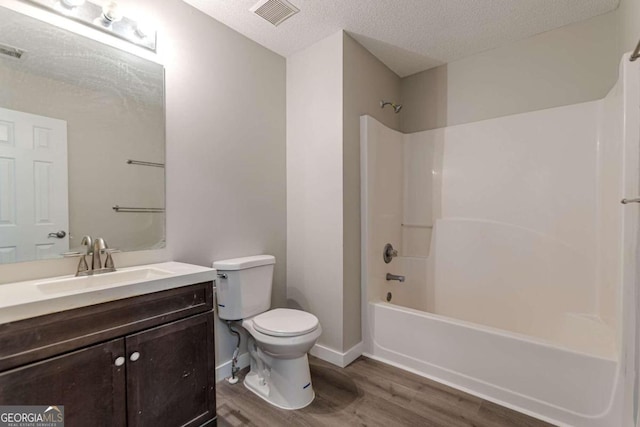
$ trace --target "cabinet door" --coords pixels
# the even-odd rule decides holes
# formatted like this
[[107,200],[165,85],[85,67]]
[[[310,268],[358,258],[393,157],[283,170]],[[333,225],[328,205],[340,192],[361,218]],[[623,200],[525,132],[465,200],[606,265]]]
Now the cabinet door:
[[209,312],[165,325],[126,337],[127,363],[127,383],[128,425],[132,427],[137,426],[156,427],[199,426],[215,417],[215,375],[213,325],[213,313]]
[[115,366],[116,358],[125,356],[124,339],[118,339],[1,373],[0,374],[0,405],[64,405],[65,423],[66,427],[106,426],[126,426],[125,365]]

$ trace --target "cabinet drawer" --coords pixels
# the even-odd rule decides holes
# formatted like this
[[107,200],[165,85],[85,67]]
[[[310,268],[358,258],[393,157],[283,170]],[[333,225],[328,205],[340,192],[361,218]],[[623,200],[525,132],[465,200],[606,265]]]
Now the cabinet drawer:
[[200,313],[213,310],[213,282],[202,283],[71,310],[0,325],[0,372],[11,368],[104,341]]

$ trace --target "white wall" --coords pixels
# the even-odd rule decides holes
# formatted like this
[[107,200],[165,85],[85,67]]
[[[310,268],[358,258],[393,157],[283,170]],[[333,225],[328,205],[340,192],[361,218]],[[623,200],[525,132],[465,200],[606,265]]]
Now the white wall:
[[[167,140],[167,250],[119,254],[115,262],[120,266],[171,259],[206,266],[214,260],[263,253],[273,254],[277,258],[273,294],[273,305],[285,305],[286,239],[285,130],[285,59],[178,0],[164,0],[161,8],[155,0],[121,0],[121,5],[157,24],[159,55],[166,68]],[[77,260],[56,260],[43,262],[0,266],[0,281],[5,282],[74,272]],[[217,362],[221,363],[229,359],[234,341],[226,330],[217,325],[216,334]]]
[[625,119],[624,104],[624,87],[621,73],[621,79],[606,98],[601,102],[599,114],[601,118],[599,129],[598,160],[597,167],[598,179],[597,196],[598,200],[597,221],[597,230],[598,252],[597,260],[598,308],[599,316],[613,327],[617,329],[619,325],[620,301],[621,291],[617,285],[622,279],[622,272],[620,268],[620,258],[617,250],[622,244],[622,223],[621,216],[624,210],[619,203],[622,198],[626,197],[623,193],[622,185],[623,179],[623,168],[621,164],[624,152],[624,123]]
[[359,117],[363,114],[371,114],[390,126],[399,127],[399,117],[389,108],[381,110],[380,99],[395,101],[399,99],[400,78],[353,39],[341,31],[287,59],[287,128],[288,252],[287,293],[290,304],[310,311],[318,316],[323,327],[323,334],[318,343],[337,354],[346,353],[361,341],[360,309],[360,178]]
[[433,224],[440,214],[436,210],[439,204],[434,203],[439,194],[436,190],[435,182],[441,169],[438,165],[442,159],[441,146],[435,143],[426,143],[420,134],[410,134],[404,136],[403,148],[404,152],[404,158],[403,169],[404,173],[402,231],[402,244],[400,252],[403,257],[428,257],[430,250],[430,246]]
[[343,97],[343,35],[341,31],[287,58],[287,150],[286,155],[287,185],[287,296],[290,306],[302,308],[317,315],[324,331],[317,343],[342,353],[343,339]]
[[[597,179],[599,102],[590,102],[449,127],[445,131],[442,189],[442,221],[437,221],[433,251],[435,258],[435,312],[456,318],[508,329],[561,342],[575,344],[567,330],[572,327],[565,313],[577,313],[598,317],[597,252]],[[602,343],[604,354],[615,354],[614,339]],[[620,158],[610,160],[612,167],[621,167]],[[614,183],[606,188],[611,193],[619,188]]]
[[[366,130],[367,200],[367,280],[370,300],[377,301],[392,293],[394,303],[450,317],[539,337],[559,344],[613,359],[620,349],[616,342],[619,312],[621,247],[622,137],[622,104],[618,93],[613,93],[607,100],[578,104],[405,135],[395,132],[369,117]],[[427,258],[408,252],[405,242],[410,233],[401,223],[430,223],[433,218],[434,235],[419,235],[430,250]],[[387,265],[381,263],[379,249],[386,240],[401,248],[399,257]],[[404,275],[407,280],[402,284],[383,280],[386,272]]]
[[[385,264],[381,255],[386,242],[391,244],[398,250],[402,245],[402,234],[401,227],[403,208],[403,195],[404,173],[403,167],[404,153],[403,134],[384,125],[370,116],[361,117],[361,133],[362,201],[366,210],[363,216],[364,225],[363,232],[365,270],[363,273],[366,285],[366,301],[382,301],[389,290],[395,295],[407,287],[417,290],[420,286],[419,281],[403,283],[385,281],[386,273],[404,274],[399,258],[394,258],[390,264]],[[409,275],[409,281],[414,279]],[[420,287],[426,289],[424,285]],[[392,301],[397,302],[397,298]]]

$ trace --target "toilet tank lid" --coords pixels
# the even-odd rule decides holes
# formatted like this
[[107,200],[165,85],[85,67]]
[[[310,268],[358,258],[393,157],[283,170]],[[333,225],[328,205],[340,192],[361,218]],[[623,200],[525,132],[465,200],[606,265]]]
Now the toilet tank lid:
[[275,264],[275,257],[270,255],[259,255],[255,256],[245,257],[217,261],[213,262],[213,268],[224,271],[240,270],[245,269],[267,265]]

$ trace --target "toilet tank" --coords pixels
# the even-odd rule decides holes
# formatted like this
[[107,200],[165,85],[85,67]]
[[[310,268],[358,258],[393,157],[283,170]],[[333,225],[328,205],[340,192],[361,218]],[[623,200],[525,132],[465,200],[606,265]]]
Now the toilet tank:
[[268,255],[255,256],[218,261],[213,262],[213,268],[217,269],[216,291],[218,315],[221,320],[239,320],[251,317],[269,310],[271,306],[271,297],[273,273],[275,261],[275,257]]

